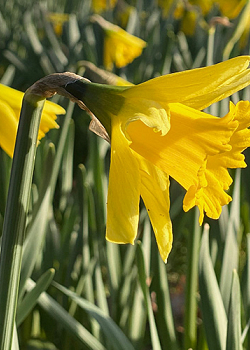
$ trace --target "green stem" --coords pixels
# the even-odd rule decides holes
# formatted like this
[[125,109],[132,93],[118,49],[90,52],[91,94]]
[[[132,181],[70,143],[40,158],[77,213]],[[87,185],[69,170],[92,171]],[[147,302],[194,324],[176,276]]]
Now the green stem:
[[40,118],[44,102],[44,98],[27,92],[24,96],[19,125],[11,173],[10,182],[7,201],[4,220],[0,261],[0,346],[1,350],[7,350],[11,349],[12,337],[15,317],[22,256],[22,250],[25,232],[26,221],[34,164],[38,132],[39,128]]
[[186,283],[185,302],[185,338],[184,342],[185,344],[184,348],[187,349],[191,348],[194,349],[196,348],[197,338],[196,334],[197,308],[197,295],[198,273],[198,263],[200,240],[201,232],[201,228],[198,221],[199,215],[199,210],[196,208],[195,215],[193,235],[191,235],[189,239],[187,263],[188,264],[187,269]]
[[22,253],[28,209],[32,179],[34,167],[37,138],[43,106],[46,98],[52,96],[57,93],[70,99],[74,102],[78,103],[81,108],[85,109],[84,104],[64,89],[67,85],[83,79],[74,73],[55,73],[43,78],[30,87],[28,91],[24,95],[17,136],[13,160],[7,201],[4,220],[0,261],[0,350],[11,350],[12,337],[15,318],[20,276],[20,271],[22,259]]

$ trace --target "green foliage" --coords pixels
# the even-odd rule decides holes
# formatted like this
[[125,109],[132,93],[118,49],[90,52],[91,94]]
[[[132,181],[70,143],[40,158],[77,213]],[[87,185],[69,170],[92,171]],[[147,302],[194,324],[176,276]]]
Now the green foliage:
[[[59,118],[60,130],[52,130],[41,142],[37,150],[30,203],[27,215],[26,238],[24,242],[22,265],[14,265],[15,270],[21,268],[21,275],[12,349],[91,349],[95,350],[128,349],[178,350],[191,348],[195,350],[250,350],[250,256],[249,211],[250,200],[249,169],[234,172],[233,201],[229,208],[224,208],[220,220],[205,225],[202,234],[195,211],[183,214],[182,207],[183,191],[172,181],[171,188],[171,213],[174,231],[174,245],[167,266],[160,260],[155,241],[145,210],[142,205],[138,242],[136,246],[119,246],[105,241],[106,196],[108,179],[109,155],[109,144],[87,131],[89,120],[86,114],[70,102],[54,97],[55,101],[67,107],[67,116]],[[78,0],[35,3],[30,0],[0,1],[0,76],[1,82],[23,90],[45,75],[54,72],[73,71],[93,79],[82,60],[89,61],[103,69],[103,32],[91,20],[91,1]],[[192,38],[179,31],[180,23],[172,14],[166,17],[156,1],[130,1],[135,7],[128,17],[126,28],[129,32],[147,41],[147,46],[140,57],[124,68],[114,69],[114,73],[136,84],[161,74],[202,66],[220,61],[226,48],[233,46],[230,52],[232,56],[248,52],[248,46],[240,47],[238,39],[234,42],[230,41],[233,32],[237,34],[238,23],[242,29],[242,17],[234,19],[234,27],[216,26],[214,34],[198,26]],[[2,228],[10,175],[11,161],[0,149],[0,232]],[[57,36],[48,17],[48,12],[69,13],[69,20],[64,23],[62,36]],[[117,8],[102,14],[106,19],[121,25],[119,12]],[[225,109],[225,101],[209,110],[220,115]],[[232,97],[249,99],[249,89]],[[219,12],[215,7],[206,17],[207,22]],[[8,264],[15,262],[11,257],[7,257]],[[250,161],[249,152],[245,157]],[[1,254],[5,254],[3,244]]]

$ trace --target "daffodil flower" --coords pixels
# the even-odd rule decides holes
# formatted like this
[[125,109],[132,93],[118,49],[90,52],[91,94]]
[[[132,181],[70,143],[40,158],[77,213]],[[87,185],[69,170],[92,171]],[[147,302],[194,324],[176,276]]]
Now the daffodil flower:
[[[1,119],[0,128],[0,145],[7,154],[11,157],[13,156],[14,149],[19,118],[22,103],[22,99],[24,94],[22,92],[4,85],[0,83],[0,115]],[[56,104],[46,100],[44,109],[42,114],[38,138],[39,140],[44,137],[47,132],[52,128],[57,128],[59,127],[56,121],[56,115],[65,114],[65,110],[60,106]]]
[[101,12],[113,9],[115,7],[117,0],[92,0],[91,3],[92,8],[93,12],[97,13],[101,13]]
[[225,0],[216,0],[216,2],[215,2],[220,8],[220,10],[222,14],[230,19],[233,19],[237,17],[240,13],[244,6],[246,5],[247,1],[248,0],[233,0],[229,1]]
[[146,45],[145,41],[137,37],[130,34],[118,26],[111,23],[105,20],[99,15],[92,16],[92,20],[98,23],[103,29],[105,34],[104,41],[104,65],[107,70],[112,70],[114,63],[117,68],[123,67],[130,63],[137,57],[141,54],[143,49]]
[[112,242],[133,244],[137,236],[139,212],[139,201],[141,196],[147,209],[156,238],[162,259],[166,262],[172,243],[172,231],[169,213],[170,202],[169,197],[169,176],[173,177],[187,192],[183,203],[184,211],[196,205],[200,208],[200,225],[205,213],[212,218],[217,219],[221,212],[221,207],[232,199],[226,192],[232,181],[227,168],[245,167],[244,156],[240,153],[250,145],[250,132],[247,128],[250,124],[250,102],[240,101],[236,106],[231,103],[229,112],[223,119],[205,113],[201,110],[250,84],[249,56],[241,56],[216,65],[162,76],[132,87],[117,87],[94,84],[84,81],[78,81],[66,86],[66,90],[83,102],[105,127],[111,139],[111,159],[107,207],[107,219],[106,238]]
[[57,36],[61,36],[63,32],[63,27],[64,23],[69,21],[70,17],[70,15],[65,13],[61,13],[50,12],[47,16],[48,20],[52,23],[54,30]]

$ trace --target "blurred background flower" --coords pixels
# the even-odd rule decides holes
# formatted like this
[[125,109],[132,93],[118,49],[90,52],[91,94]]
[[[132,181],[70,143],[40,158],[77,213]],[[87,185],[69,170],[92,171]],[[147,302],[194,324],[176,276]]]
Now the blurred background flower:
[[109,70],[112,70],[114,63],[117,68],[123,67],[130,63],[137,57],[141,55],[142,51],[146,46],[146,42],[143,40],[130,34],[121,28],[105,20],[100,15],[96,15],[92,17],[92,21],[97,22],[102,28],[104,32],[104,67]]
[[[22,100],[24,93],[1,84],[0,85],[0,112],[1,116],[0,139],[0,145],[9,156],[13,157],[16,136],[21,108]],[[38,140],[41,140],[50,129],[55,128],[59,128],[59,126],[56,122],[57,115],[65,114],[65,110],[60,106],[49,101],[46,101],[45,104],[41,119],[38,137]]]

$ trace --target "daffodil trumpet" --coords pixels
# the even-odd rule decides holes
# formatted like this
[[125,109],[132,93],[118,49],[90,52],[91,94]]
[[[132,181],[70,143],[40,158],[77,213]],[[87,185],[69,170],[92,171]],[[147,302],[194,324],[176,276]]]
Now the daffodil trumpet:
[[169,176],[175,179],[187,191],[183,203],[183,209],[187,211],[197,205],[200,212],[199,222],[202,224],[205,212],[209,218],[217,219],[220,215],[222,207],[230,202],[231,198],[227,192],[232,181],[227,168],[242,168],[246,166],[242,151],[250,145],[250,105],[248,101],[241,101],[234,105],[231,101],[229,113],[221,119],[203,112],[204,108],[227,97],[250,84],[249,56],[241,56],[212,66],[161,76],[135,86],[111,86],[91,83],[80,79],[66,85],[65,90],[82,102],[90,113],[98,119],[105,129],[111,140],[111,160],[108,192],[106,238],[112,242],[133,244],[137,236],[140,197],[142,197],[149,215],[162,259],[166,262],[172,245],[172,228],[169,212],[170,205],[169,194]]

